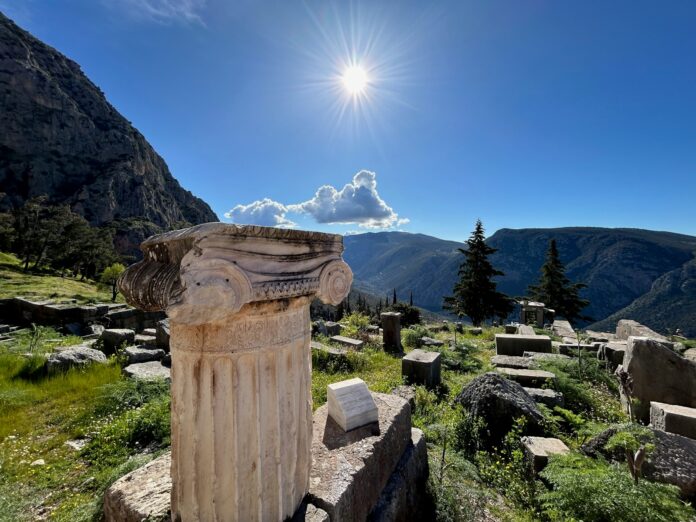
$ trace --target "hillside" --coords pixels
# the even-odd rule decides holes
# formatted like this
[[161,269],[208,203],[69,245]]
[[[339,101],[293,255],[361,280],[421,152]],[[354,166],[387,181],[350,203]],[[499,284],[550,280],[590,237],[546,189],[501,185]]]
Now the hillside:
[[121,252],[133,253],[141,240],[152,234],[184,224],[194,224],[219,220],[207,204],[182,188],[169,171],[167,165],[140,133],[108,103],[104,95],[84,74],[76,63],[32,36],[0,13],[0,162],[0,211],[6,211],[35,196],[47,195],[51,204],[67,203],[93,225],[115,223],[117,228],[116,245]]
[[[696,327],[689,324],[688,310],[696,304],[696,293],[691,291],[693,283],[693,254],[696,250],[696,238],[679,234],[631,229],[578,228],[500,230],[488,239],[489,243],[499,250],[493,257],[494,264],[506,274],[499,282],[500,289],[512,296],[523,296],[528,285],[537,279],[550,238],[555,238],[571,279],[589,284],[583,294],[592,302],[586,313],[599,321],[618,313],[638,314],[634,318],[658,329],[677,328],[690,331]],[[345,257],[355,272],[356,285],[379,295],[394,289],[404,298],[413,290],[416,305],[435,311],[440,309],[443,297],[451,292],[462,257],[456,250],[461,244],[418,234],[398,232],[380,232],[345,237],[346,250]],[[623,310],[636,301],[634,310]]]

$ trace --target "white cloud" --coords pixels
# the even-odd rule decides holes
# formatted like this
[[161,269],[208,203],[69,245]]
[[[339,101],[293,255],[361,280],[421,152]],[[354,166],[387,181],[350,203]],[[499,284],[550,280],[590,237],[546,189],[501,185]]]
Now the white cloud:
[[267,198],[244,205],[237,205],[223,215],[237,224],[250,224],[266,226],[275,226],[289,228],[294,227],[295,223],[285,218],[288,211],[287,207],[280,203]]
[[361,227],[368,228],[390,228],[408,223],[407,219],[399,218],[392,208],[379,196],[377,189],[376,174],[366,170],[362,170],[355,175],[351,183],[347,184],[339,190],[329,185],[325,185],[319,188],[313,198],[303,203],[288,206],[288,211],[310,214],[318,223],[335,224],[356,224]]
[[127,10],[129,14],[137,18],[144,19],[160,23],[182,22],[187,23],[198,23],[205,26],[202,17],[201,12],[205,6],[207,0],[102,0],[106,5],[113,8],[121,8]]
[[253,224],[267,226],[275,226],[289,228],[297,225],[286,217],[290,213],[310,215],[317,223],[330,224],[357,225],[362,228],[379,229],[399,227],[408,223],[409,219],[401,218],[379,195],[377,191],[376,173],[363,170],[355,174],[352,181],[339,190],[329,185],[324,185],[317,190],[313,198],[302,203],[286,205],[268,198],[255,201],[247,205],[237,205],[223,215],[236,223]]

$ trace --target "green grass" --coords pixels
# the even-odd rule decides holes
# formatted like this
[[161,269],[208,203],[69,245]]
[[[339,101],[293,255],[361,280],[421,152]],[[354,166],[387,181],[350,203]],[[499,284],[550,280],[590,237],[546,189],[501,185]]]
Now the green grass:
[[[50,375],[33,371],[43,365],[44,355],[57,344],[71,344],[75,340],[44,328],[45,337],[61,339],[49,346],[40,341],[36,350],[38,354],[28,358],[18,354],[26,350],[26,335],[18,335],[0,354],[0,521],[27,521],[46,516],[51,520],[65,521],[98,520],[101,515],[103,490],[114,480],[150,459],[169,443],[169,388],[164,382],[142,383],[123,379],[119,365],[113,360],[106,364]],[[91,443],[80,453],[65,444],[67,440],[89,436]],[[46,465],[31,466],[32,462],[43,459]],[[146,446],[154,453],[140,456]]]
[[[7,298],[20,296],[36,300],[51,300],[58,301],[75,299],[78,303],[111,302],[111,293],[94,282],[85,280],[81,281],[71,277],[62,277],[52,274],[24,272],[19,259],[10,254],[0,252],[0,298]],[[123,302],[119,295],[116,301]]]

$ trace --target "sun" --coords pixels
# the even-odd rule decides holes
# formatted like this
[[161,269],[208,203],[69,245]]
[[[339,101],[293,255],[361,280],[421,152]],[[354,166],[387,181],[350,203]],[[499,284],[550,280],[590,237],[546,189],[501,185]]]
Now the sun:
[[346,90],[351,96],[356,97],[364,93],[369,83],[369,78],[365,69],[359,65],[352,65],[345,69],[341,77],[343,85]]

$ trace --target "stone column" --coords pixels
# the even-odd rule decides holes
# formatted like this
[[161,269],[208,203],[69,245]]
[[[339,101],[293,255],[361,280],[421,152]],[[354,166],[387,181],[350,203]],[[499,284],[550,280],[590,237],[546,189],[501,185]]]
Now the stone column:
[[211,223],[152,237],[141,244],[144,260],[128,268],[118,284],[128,302],[146,310],[165,310],[170,320],[172,367],[172,521],[280,521],[292,516],[307,492],[311,459],[312,420],[310,326],[309,305],[314,296],[335,306],[347,296],[353,278],[350,269],[342,260],[342,236],[264,227]]
[[403,351],[401,343],[400,328],[400,320],[401,314],[397,312],[383,312],[381,315],[383,334],[383,345],[385,351],[393,353],[400,353]]

